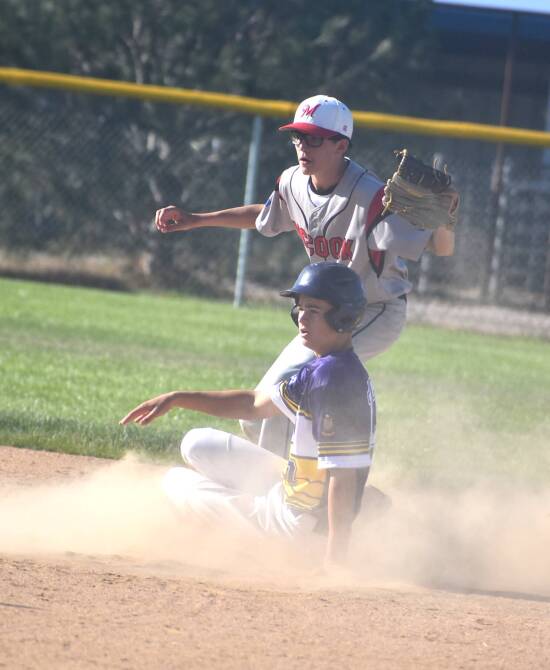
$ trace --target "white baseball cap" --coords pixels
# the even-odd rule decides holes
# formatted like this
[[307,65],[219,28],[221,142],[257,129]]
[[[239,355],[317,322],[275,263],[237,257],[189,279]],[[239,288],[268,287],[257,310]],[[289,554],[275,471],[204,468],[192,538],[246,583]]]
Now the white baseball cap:
[[330,137],[336,134],[342,135],[351,140],[353,129],[353,121],[352,114],[348,107],[335,98],[323,95],[317,95],[307,99],[300,103],[296,111],[293,123],[282,126],[278,130],[293,130],[307,134],[313,134],[323,137]]

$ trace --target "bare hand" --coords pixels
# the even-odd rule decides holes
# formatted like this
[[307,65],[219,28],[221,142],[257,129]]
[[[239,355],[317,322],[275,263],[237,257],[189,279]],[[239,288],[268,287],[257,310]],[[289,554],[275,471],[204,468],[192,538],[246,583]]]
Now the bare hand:
[[155,216],[155,226],[159,232],[164,233],[174,232],[187,230],[192,227],[192,214],[187,213],[174,206],[167,206],[167,207],[157,210]]
[[126,415],[118,424],[123,425],[133,422],[143,426],[164,415],[171,409],[174,395],[173,393],[167,393],[154,398],[143,403],[138,406]]

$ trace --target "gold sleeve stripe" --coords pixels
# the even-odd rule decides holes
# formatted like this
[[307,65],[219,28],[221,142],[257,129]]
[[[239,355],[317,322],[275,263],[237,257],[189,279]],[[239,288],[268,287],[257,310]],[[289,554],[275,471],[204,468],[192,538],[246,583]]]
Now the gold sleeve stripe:
[[300,407],[295,401],[291,399],[287,392],[287,381],[282,382],[280,387],[282,400],[290,411],[291,411],[295,414],[301,415],[310,420],[312,417],[311,413],[307,412]]
[[346,445],[337,445],[337,446],[330,444],[319,444],[319,452],[328,451],[326,450],[336,453],[341,451],[358,450],[370,450],[373,448],[367,443],[352,444],[354,443]]
[[336,448],[342,448],[364,446],[368,446],[370,445],[369,441],[365,440],[361,440],[359,441],[333,442],[321,441],[318,444],[321,446],[330,446]]
[[319,454],[323,455],[322,454],[327,452],[336,454],[340,453],[355,452],[363,452],[365,453],[373,451],[373,449],[365,445],[359,446],[353,446],[353,445],[347,448],[341,448],[335,449],[329,446],[325,447],[319,447]]
[[353,448],[346,450],[332,450],[328,448],[326,449],[319,449],[319,457],[336,456],[359,455],[368,455],[372,454],[373,450],[366,448]]
[[298,413],[299,407],[289,396],[287,392],[287,381],[283,381],[280,386],[281,397],[283,401],[289,410],[296,414]]

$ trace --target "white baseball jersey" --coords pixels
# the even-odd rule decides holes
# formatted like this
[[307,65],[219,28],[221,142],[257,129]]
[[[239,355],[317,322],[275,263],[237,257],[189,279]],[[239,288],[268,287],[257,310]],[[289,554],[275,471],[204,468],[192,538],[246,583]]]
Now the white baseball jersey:
[[387,302],[410,292],[412,286],[409,281],[405,259],[418,261],[429,240],[432,231],[418,230],[397,214],[381,219],[384,184],[376,176],[353,161],[346,159],[347,167],[341,179],[329,197],[316,197],[312,191],[309,176],[303,174],[297,165],[284,171],[278,181],[278,185],[255,222],[257,230],[266,237],[295,230],[301,239],[311,262],[334,260],[344,263],[357,272],[362,279],[368,303]]

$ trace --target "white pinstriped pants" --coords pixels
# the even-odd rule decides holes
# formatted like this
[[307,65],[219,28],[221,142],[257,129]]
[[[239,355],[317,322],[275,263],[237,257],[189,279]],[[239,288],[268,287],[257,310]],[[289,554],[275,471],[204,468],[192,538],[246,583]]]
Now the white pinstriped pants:
[[246,531],[261,531],[268,534],[291,537],[299,534],[311,532],[316,522],[314,515],[294,513],[285,503],[282,485],[282,474],[287,462],[277,456],[240,437],[212,428],[200,428],[189,431],[184,437],[181,444],[181,453],[184,461],[188,467],[174,467],[167,472],[163,481],[163,489],[176,508],[183,513],[189,513],[206,524],[224,526],[228,524],[234,529]]

